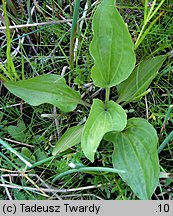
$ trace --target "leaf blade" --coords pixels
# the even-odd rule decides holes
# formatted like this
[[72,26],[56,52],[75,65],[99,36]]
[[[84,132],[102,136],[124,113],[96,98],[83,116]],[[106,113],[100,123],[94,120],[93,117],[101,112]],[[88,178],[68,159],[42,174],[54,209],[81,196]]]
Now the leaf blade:
[[25,142],[26,138],[26,132],[25,134],[26,129],[25,122],[24,124],[23,120],[20,120],[17,125],[18,126],[9,125],[7,129],[8,132],[12,138],[16,140],[21,142]]
[[94,160],[94,155],[98,147],[100,142],[104,135],[106,133],[110,131],[120,131],[124,129],[126,125],[127,121],[127,116],[125,112],[120,105],[119,105],[112,101],[107,102],[106,110],[105,108],[105,104],[101,101],[98,99],[94,99],[94,101],[88,118],[85,124],[81,139],[81,143],[82,149],[85,155],[89,160],[93,162]]
[[124,101],[129,102],[134,101],[140,99],[140,95],[142,95],[147,89],[151,83],[153,79],[157,76],[159,70],[165,60],[167,56],[165,55],[160,55],[142,62],[137,66],[128,78],[117,86],[118,96],[119,94],[118,102],[120,102]]
[[137,118],[133,118],[128,120],[126,129],[122,132],[114,133],[110,133],[105,135],[105,139],[114,143],[113,162],[114,168],[117,168],[125,170],[125,173],[119,174],[124,181],[128,184],[136,195],[141,199],[150,199],[152,194],[157,186],[159,181],[159,163],[157,151],[157,143],[158,139],[157,134],[154,128],[144,119]]
[[80,125],[82,126],[75,126],[68,129],[66,131],[62,136],[58,142],[56,143],[54,148],[52,152],[52,156],[53,154],[54,156],[58,153],[60,153],[68,149],[69,148],[78,144],[81,142],[81,137],[84,126],[85,125]]
[[79,93],[67,86],[64,78],[58,75],[53,74],[49,74],[47,75],[42,75],[26,80],[16,82],[10,81],[4,83],[4,86],[11,92],[18,97],[22,98],[24,100],[31,105],[36,106],[37,106],[44,103],[49,103],[57,107],[65,112],[67,112],[71,111],[75,108],[77,104],[82,103],[82,101]]
[[104,0],[98,7],[94,15],[92,24],[93,30],[93,37],[92,41],[90,45],[90,52],[94,60],[94,65],[92,69],[92,73],[91,76],[94,81],[95,85],[103,88],[107,87],[111,87],[117,85],[128,77],[134,68],[135,62],[134,46],[127,28],[123,20],[114,6],[114,0]]

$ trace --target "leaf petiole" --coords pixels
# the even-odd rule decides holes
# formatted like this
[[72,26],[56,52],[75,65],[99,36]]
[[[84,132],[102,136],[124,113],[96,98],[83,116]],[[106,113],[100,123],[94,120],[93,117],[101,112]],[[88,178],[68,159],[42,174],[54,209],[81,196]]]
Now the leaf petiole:
[[105,105],[108,103],[110,94],[110,87],[106,87],[106,92],[105,101]]

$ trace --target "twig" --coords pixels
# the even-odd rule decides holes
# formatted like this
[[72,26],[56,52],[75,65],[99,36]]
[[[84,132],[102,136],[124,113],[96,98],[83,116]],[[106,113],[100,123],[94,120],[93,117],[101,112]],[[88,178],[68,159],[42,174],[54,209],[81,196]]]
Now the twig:
[[99,89],[90,96],[91,98],[91,99],[97,96],[103,88],[101,88]]
[[102,187],[102,184],[95,186],[89,186],[77,188],[71,189],[56,189],[48,188],[50,189],[45,188],[41,188],[39,189],[31,187],[20,186],[18,185],[7,184],[3,183],[4,184],[0,184],[0,187],[12,188],[19,189],[23,189],[33,191],[39,191],[41,190],[48,193],[65,193],[78,191],[82,190],[86,190],[98,188]]
[[[9,25],[9,29],[21,28],[25,28],[39,26],[48,25],[55,24],[68,23],[72,21],[71,19],[66,19],[68,20],[63,19],[65,20],[53,21],[38,23],[32,23],[28,24],[30,23],[25,24],[10,26]],[[6,26],[2,26],[1,28],[0,26],[0,30],[5,30],[6,28]]]
[[[21,174],[21,172],[16,170],[17,171],[7,170],[9,169],[0,168],[0,171],[5,172],[9,172],[7,173],[11,172],[9,173],[16,173],[14,174],[18,173]],[[30,170],[26,170],[28,171],[24,171],[26,172],[30,172]]]
[[61,73],[62,78],[64,76],[66,71],[68,68],[68,66],[64,66]]
[[78,197],[91,196],[94,198],[97,198],[99,200],[104,200],[104,199],[94,194],[69,194],[67,195],[61,195],[61,198],[65,198],[74,197]]
[[25,146],[32,148],[34,148],[34,146],[32,145],[30,145],[26,143],[21,142],[9,139],[10,138],[4,138],[4,140],[17,144]]
[[[1,110],[8,108],[19,106],[21,106],[21,103],[17,103],[19,104],[13,104],[8,106],[2,107],[0,109]],[[25,104],[25,102],[22,102],[22,104]]]
[[[5,188],[6,193],[9,198],[9,200],[13,200],[11,194],[9,192],[8,187],[4,186]],[[1,177],[2,183],[5,184],[5,181],[2,175]]]
[[149,118],[149,112],[147,100],[147,96],[145,94],[145,99],[146,111],[146,117],[148,121]]

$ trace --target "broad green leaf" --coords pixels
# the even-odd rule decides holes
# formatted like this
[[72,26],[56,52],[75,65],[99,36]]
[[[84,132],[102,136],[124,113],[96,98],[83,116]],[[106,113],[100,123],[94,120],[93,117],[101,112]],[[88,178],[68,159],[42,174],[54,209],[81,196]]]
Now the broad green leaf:
[[22,147],[21,154],[22,155],[28,157],[26,158],[30,158],[30,159],[35,161],[35,157],[31,151],[31,150],[26,147]]
[[157,147],[158,137],[156,131],[151,124],[144,119],[138,118],[133,118],[128,120],[126,129],[124,131],[116,133],[110,133],[106,134],[104,138],[109,141],[113,142],[114,146],[113,158],[113,164],[114,168],[125,170],[125,173],[119,174],[124,181],[130,186],[133,191],[141,200],[150,199],[159,182],[159,163],[157,151]]
[[166,58],[166,55],[162,55],[153,58],[147,59],[149,60],[144,61],[137,66],[136,67],[129,77],[123,82],[117,86],[118,93],[119,95],[118,102],[120,102],[124,101],[129,102],[134,101],[140,99],[142,94],[146,91],[149,86],[154,78],[157,76],[159,70]]
[[80,94],[74,90],[67,86],[64,78],[58,75],[52,74],[47,74],[49,75],[45,75],[37,76],[37,77],[22,81],[14,82],[13,81],[5,82],[4,84],[7,89],[16,96],[21,98],[31,105],[36,106],[45,103],[49,103],[57,107],[65,112],[67,112],[71,111],[75,109],[76,105],[83,102],[80,97]]
[[45,160],[49,157],[48,156],[47,152],[42,149],[41,149],[38,147],[35,151],[36,158],[38,162],[44,160]]
[[22,191],[18,189],[15,189],[14,187],[13,193],[14,199],[17,200],[27,200],[27,196],[25,196],[29,194],[28,192],[28,194],[24,191]]
[[25,133],[26,127],[24,122],[22,121],[24,120],[20,120],[17,125],[18,126],[11,126],[13,125],[8,126],[7,130],[9,134],[10,134],[12,138],[18,141],[25,142],[26,138],[26,134]]
[[98,100],[100,99],[95,99],[91,108],[89,116],[85,124],[84,129],[82,134],[81,143],[82,148],[85,155],[89,160],[93,162],[94,160],[94,155],[98,147],[100,142],[105,134],[106,133],[110,131],[121,131],[125,128],[127,121],[127,117],[125,112],[121,106],[112,101],[107,102],[106,106],[102,101]]
[[128,78],[132,71],[135,65],[135,59],[134,46],[127,28],[123,20],[114,5],[114,0],[104,0],[98,7],[94,15],[92,24],[93,32],[93,39],[90,45],[90,52],[94,60],[94,65],[92,69],[92,73],[91,75],[95,85],[103,88],[107,87],[111,87],[116,85]]
[[55,155],[68,149],[69,148],[78,144],[81,142],[81,136],[84,126],[85,125],[80,125],[82,126],[75,126],[68,129],[67,130],[58,141],[55,146],[53,150],[52,154]]

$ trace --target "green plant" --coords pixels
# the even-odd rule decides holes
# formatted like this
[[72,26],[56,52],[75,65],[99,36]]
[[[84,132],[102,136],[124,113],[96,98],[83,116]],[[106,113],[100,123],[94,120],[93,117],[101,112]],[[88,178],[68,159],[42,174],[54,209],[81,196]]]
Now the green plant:
[[[105,89],[106,93],[104,102],[98,99],[94,99],[88,118],[84,126],[75,126],[67,130],[56,144],[52,154],[55,155],[75,145],[81,143],[82,149],[86,157],[92,162],[94,162],[94,157],[101,140],[103,139],[114,144],[114,150],[112,160],[114,168],[125,182],[129,185],[137,196],[141,199],[150,199],[152,194],[157,186],[159,179],[159,163],[157,151],[157,147],[158,137],[156,131],[150,123],[144,119],[140,118],[132,118],[127,120],[127,116],[125,110],[121,107],[127,103],[136,101],[149,92],[147,89],[152,81],[156,76],[166,57],[165,55],[155,57],[141,62],[135,67],[136,59],[135,60],[134,46],[127,28],[123,20],[114,6],[114,0],[103,0],[96,10],[94,15],[92,24],[94,37],[90,45],[90,52],[94,60],[94,65],[92,69],[91,76],[94,82],[95,86],[100,87]],[[35,106],[45,103],[50,103],[65,112],[73,111],[79,103],[85,106],[91,106],[82,100],[80,94],[66,84],[64,78],[58,75],[52,74],[48,74],[35,77],[27,80],[17,81],[8,81],[4,80],[4,85],[8,90],[28,103]],[[109,100],[111,87],[117,87],[118,97],[118,101]],[[89,170],[84,168],[80,170]]]
[[[6,9],[6,2],[3,0],[2,3],[3,1],[3,6],[4,16],[6,27],[6,31],[7,47],[6,51],[7,61],[7,66],[6,68],[0,64],[0,68],[4,73],[10,80],[18,80],[19,78],[15,69],[15,68],[11,55],[11,40],[10,35],[9,22]],[[0,75],[0,79],[4,80],[5,81],[9,80],[4,76],[1,73]]]

